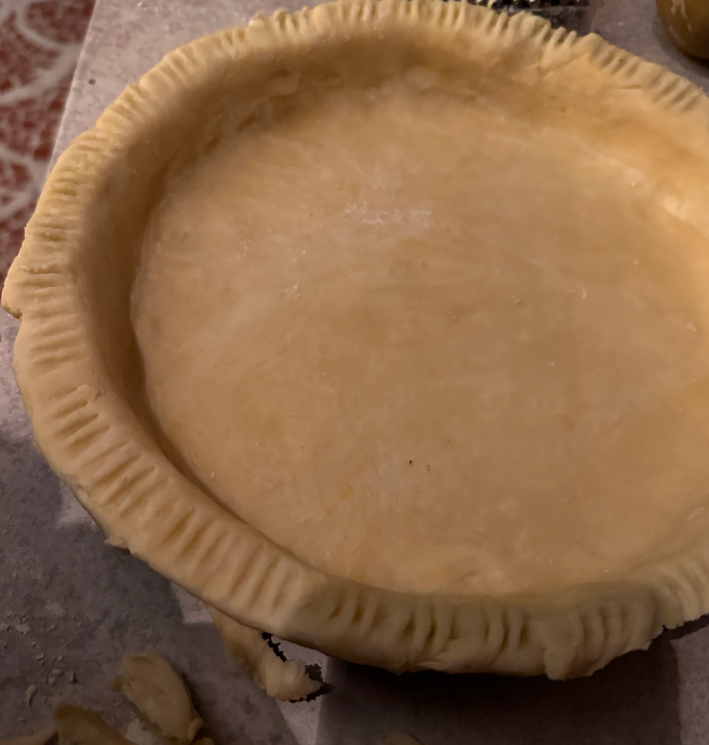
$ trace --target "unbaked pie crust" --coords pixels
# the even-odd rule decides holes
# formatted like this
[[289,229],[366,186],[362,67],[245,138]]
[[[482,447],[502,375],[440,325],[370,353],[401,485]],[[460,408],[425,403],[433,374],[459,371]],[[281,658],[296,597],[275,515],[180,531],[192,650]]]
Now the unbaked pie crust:
[[644,648],[659,631],[709,611],[707,500],[709,496],[709,209],[709,102],[691,83],[591,36],[580,38],[523,13],[512,18],[463,3],[429,0],[332,3],[222,31],[176,50],[122,95],[62,156],[48,181],[4,290],[3,305],[22,320],[15,353],[16,374],[41,451],[111,538],[236,621],[339,656],[400,671],[426,668],[568,677],[589,674],[628,649]]

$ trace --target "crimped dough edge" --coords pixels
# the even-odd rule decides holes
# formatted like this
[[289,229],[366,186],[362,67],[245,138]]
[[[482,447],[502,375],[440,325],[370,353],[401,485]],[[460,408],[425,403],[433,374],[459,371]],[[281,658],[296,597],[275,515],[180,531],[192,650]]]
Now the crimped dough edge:
[[[398,33],[430,43],[436,39],[486,53],[490,66],[503,65],[515,54],[540,75],[594,76],[596,93],[627,118],[652,113],[659,125],[686,137],[688,132],[709,152],[709,100],[687,80],[610,45],[594,35],[579,38],[527,14],[509,17],[453,0],[346,0],[292,13],[281,10],[241,28],[223,30],[173,51],[106,109],[94,128],[74,139],[49,176],[20,253],[11,268],[2,299],[4,308],[22,320],[13,358],[17,379],[41,452],[117,546],[124,546],[159,572],[242,623],[343,658],[397,671],[431,669],[455,672],[480,671],[522,675],[544,674],[556,679],[590,674],[623,652],[647,647],[664,626],[676,626],[709,611],[709,537],[643,566],[623,582],[596,583],[541,597],[490,598],[403,595],[336,577],[309,566],[227,512],[185,477],[164,453],[145,416],[145,404],[131,399],[130,384],[122,378],[122,351],[134,344],[128,318],[111,320],[91,284],[91,271],[109,219],[119,248],[130,245],[131,228],[120,225],[110,206],[121,198],[124,210],[150,210],[137,196],[151,177],[140,165],[152,157],[166,163],[182,132],[181,111],[198,107],[235,64],[246,70],[280,49],[302,54],[315,45]],[[681,205],[682,216],[705,229],[707,217]],[[105,339],[108,324],[114,347]],[[116,258],[115,272],[126,271]]]

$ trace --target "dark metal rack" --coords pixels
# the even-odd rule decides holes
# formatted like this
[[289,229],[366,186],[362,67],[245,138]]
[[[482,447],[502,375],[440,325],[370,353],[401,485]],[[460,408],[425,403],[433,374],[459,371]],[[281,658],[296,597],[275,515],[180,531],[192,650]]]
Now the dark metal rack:
[[[512,14],[520,12],[526,12],[546,18],[556,27],[561,26],[580,31],[591,0],[494,0],[490,7],[496,10]],[[468,0],[474,4],[481,5],[489,5],[488,0]]]

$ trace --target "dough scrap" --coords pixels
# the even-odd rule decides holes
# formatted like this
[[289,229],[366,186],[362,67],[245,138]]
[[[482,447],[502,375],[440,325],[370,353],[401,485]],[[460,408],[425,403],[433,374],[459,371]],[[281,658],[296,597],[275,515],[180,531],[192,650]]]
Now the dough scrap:
[[93,712],[68,704],[62,704],[57,708],[55,715],[56,729],[59,735],[61,745],[134,745],[114,729],[104,722],[102,718]]
[[51,727],[32,735],[15,737],[7,740],[3,740],[0,745],[46,745],[56,734],[56,727]]
[[227,652],[237,665],[253,678],[257,685],[274,698],[285,701],[297,701],[305,698],[322,687],[322,683],[311,678],[307,673],[303,664],[295,661],[284,661],[278,657],[263,638],[261,632],[241,624],[212,607],[207,605],[210,614],[223,639]]
[[189,745],[204,722],[194,708],[190,694],[182,678],[159,653],[151,648],[139,655],[125,656],[122,661],[122,669],[114,681],[114,689],[123,693],[136,707],[141,714],[158,730],[161,735],[176,745]]

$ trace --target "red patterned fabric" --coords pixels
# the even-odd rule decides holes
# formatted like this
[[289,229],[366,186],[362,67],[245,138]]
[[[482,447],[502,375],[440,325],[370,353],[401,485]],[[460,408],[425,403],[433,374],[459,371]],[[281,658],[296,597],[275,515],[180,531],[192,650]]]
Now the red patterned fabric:
[[0,0],[0,289],[7,270],[21,243],[25,224],[31,215],[44,178],[48,161],[80,48],[93,7],[93,0]]

